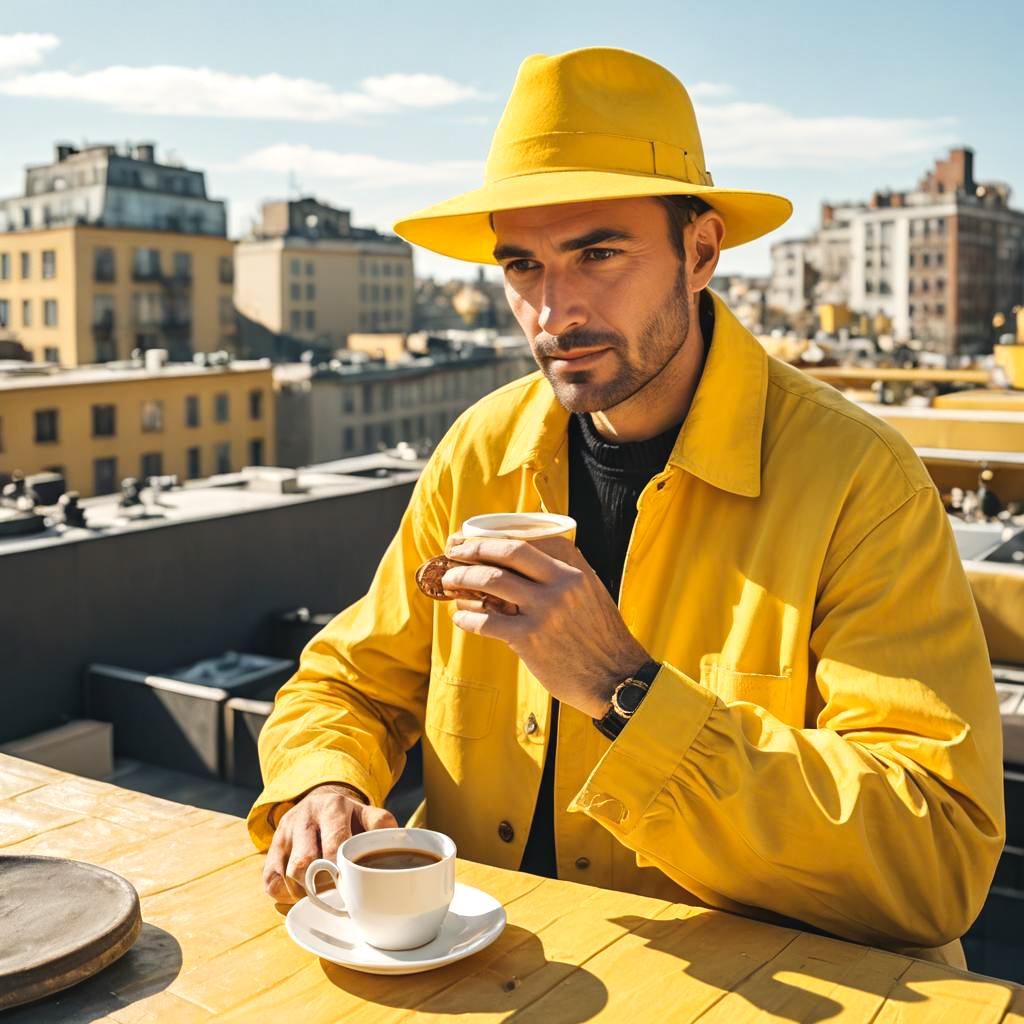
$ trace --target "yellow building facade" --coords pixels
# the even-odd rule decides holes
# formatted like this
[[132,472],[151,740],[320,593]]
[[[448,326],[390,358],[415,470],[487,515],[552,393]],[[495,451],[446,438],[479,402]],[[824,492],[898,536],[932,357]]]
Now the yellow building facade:
[[28,374],[24,370],[0,376],[0,479],[8,479],[15,470],[28,474],[50,469],[63,473],[68,488],[86,496],[117,491],[123,478],[174,474],[185,480],[233,471],[249,465],[272,465],[276,458],[272,375],[269,363],[237,362],[223,366],[171,364],[156,368],[93,367]]
[[223,236],[77,225],[0,233],[0,336],[20,342],[36,361],[49,361],[72,367],[126,358],[133,349],[165,348],[178,360],[195,352],[234,351],[236,340],[233,300],[233,242]]

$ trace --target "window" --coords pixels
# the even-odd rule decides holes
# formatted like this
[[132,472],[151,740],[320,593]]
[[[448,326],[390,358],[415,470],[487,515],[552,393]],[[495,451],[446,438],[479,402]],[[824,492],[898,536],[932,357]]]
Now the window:
[[219,392],[214,397],[214,418],[216,422],[227,422],[230,416],[229,399],[229,395],[224,392]]
[[343,452],[352,452],[355,448],[355,431],[353,427],[344,427],[343,442]]
[[42,253],[42,277],[45,279],[53,279],[56,275],[56,254],[54,250],[44,250]]
[[30,278],[30,253],[26,252],[20,252],[20,275],[22,279]]
[[136,280],[149,280],[157,278],[160,274],[160,254],[158,250],[147,248],[135,248],[133,256],[133,275]]
[[916,256],[912,251],[909,255],[909,260],[908,260],[910,268],[915,266],[915,262]]
[[150,477],[163,475],[163,471],[162,452],[144,453],[141,458],[141,476],[144,480]]
[[264,445],[263,439],[258,438],[250,440],[249,445],[249,465],[254,466],[258,466],[263,465],[264,457],[263,455]]
[[383,300],[386,302],[390,302],[392,298],[392,290],[390,285],[383,285]]
[[57,307],[57,299],[45,299],[43,302],[43,317],[45,326],[52,327],[56,327],[58,322]]
[[301,261],[297,259],[292,259],[290,264],[291,274],[295,276],[300,275],[301,265]]
[[390,277],[392,272],[392,265],[389,263],[383,263],[382,270],[383,276],[387,276]]
[[34,415],[35,423],[35,443],[56,443],[59,438],[59,412],[55,409],[36,410]]
[[7,280],[10,278],[10,254],[5,252],[0,254],[0,279]]
[[221,284],[232,284],[234,280],[233,265],[233,260],[229,257],[220,257],[218,264],[218,279]]
[[60,364],[60,358],[59,349],[54,346],[46,346],[43,350],[43,358],[45,362]]
[[290,286],[290,300],[297,301],[301,299],[301,285],[298,283],[292,283]]
[[938,315],[944,315],[945,309],[944,304],[940,303],[935,305],[935,313]]
[[927,251],[922,254],[922,266],[927,267],[930,263],[930,255]]
[[116,406],[111,404],[98,404],[92,406],[92,437],[112,437],[116,435]]
[[944,266],[944,254],[941,252],[937,252],[935,255],[935,260],[936,266]]
[[342,409],[343,413],[353,413],[355,410],[355,390],[351,387],[345,387],[342,392]]
[[262,389],[254,389],[249,392],[249,409],[250,419],[254,420],[258,420],[262,419],[264,393]]
[[107,247],[96,247],[94,251],[94,280],[101,282],[111,282],[115,280],[115,252],[113,248]]
[[32,324],[32,311],[31,300],[22,300],[22,325],[29,328]]
[[375,450],[375,429],[373,424],[365,424],[363,427],[363,446],[364,450],[369,452]]
[[364,282],[359,284],[359,297],[361,302],[366,302],[368,297],[368,289],[367,284]]
[[6,328],[6,327],[10,326],[9,313],[9,301],[6,299],[0,299],[0,327]]
[[161,432],[164,428],[164,408],[162,400],[143,400],[141,404],[141,428],[143,432]]
[[301,330],[302,320],[301,311],[293,310],[290,316],[291,330],[296,331]]
[[372,383],[368,382],[364,382],[362,386],[362,408],[364,413],[372,413],[374,410],[374,387]]
[[305,262],[305,274],[308,276],[312,276],[314,273],[314,264],[310,261]]
[[311,310],[307,310],[305,314],[305,325],[307,330],[315,330],[315,311]]
[[97,495],[113,493],[118,490],[117,475],[117,457],[104,457],[95,459],[93,470],[94,475],[93,492]]
[[219,315],[220,325],[227,326],[234,324],[234,309],[233,300],[229,297],[221,297],[219,301]]
[[190,253],[186,252],[175,252],[173,255],[173,272],[176,279],[184,281],[191,280],[192,274],[192,258]]
[[198,396],[190,395],[185,397],[185,415],[186,427],[194,428],[200,426],[200,419],[199,400]]
[[305,298],[308,300],[315,300],[315,284],[311,283],[307,283],[305,287]]
[[405,272],[405,265],[400,263],[395,265],[395,274],[399,277],[403,277]]
[[230,442],[221,442],[216,444],[214,449],[215,457],[215,473],[231,473],[231,461]]
[[400,284],[395,286],[395,296],[396,300],[400,302],[404,300],[404,286]]
[[371,287],[371,301],[375,302],[379,301],[380,295],[380,286],[374,283]]
[[194,447],[189,447],[186,451],[186,473],[188,479],[195,479],[201,477],[201,449],[198,446]]

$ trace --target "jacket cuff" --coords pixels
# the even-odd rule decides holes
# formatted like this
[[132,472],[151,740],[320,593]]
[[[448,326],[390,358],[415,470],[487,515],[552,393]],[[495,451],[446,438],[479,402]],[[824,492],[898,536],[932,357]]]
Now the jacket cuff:
[[[268,816],[277,806],[285,803],[292,804],[302,795],[318,785],[331,782],[344,783],[362,792],[373,806],[383,806],[384,795],[371,775],[350,755],[337,751],[322,751],[302,756],[266,785],[247,817],[247,826],[251,840],[260,851],[270,847],[274,831]],[[280,817],[283,809],[274,816],[276,822]]]
[[674,774],[706,721],[716,701],[715,694],[665,662],[638,709],[609,747],[569,806],[569,812],[583,812],[617,835],[626,836],[639,825],[647,808]]

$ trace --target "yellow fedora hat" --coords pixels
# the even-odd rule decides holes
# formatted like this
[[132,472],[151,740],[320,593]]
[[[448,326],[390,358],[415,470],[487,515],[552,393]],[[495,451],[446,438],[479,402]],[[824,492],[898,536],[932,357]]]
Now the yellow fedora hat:
[[694,195],[706,201],[725,219],[724,247],[736,246],[761,236],[781,225],[792,213],[791,201],[770,193],[717,187],[708,173],[692,103],[683,85],[668,70],[642,56],[621,49],[590,47],[554,56],[535,55],[524,59],[490,146],[482,187],[427,208],[396,222],[393,230],[411,243],[457,259],[493,264],[494,235],[489,215],[498,211],[585,201],[668,195]]

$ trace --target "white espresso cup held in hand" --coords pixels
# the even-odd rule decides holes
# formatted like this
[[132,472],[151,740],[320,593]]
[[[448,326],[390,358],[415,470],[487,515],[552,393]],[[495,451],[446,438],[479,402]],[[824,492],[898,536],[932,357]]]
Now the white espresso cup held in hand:
[[478,515],[471,517],[462,524],[462,535],[466,538],[495,538],[535,540],[559,536],[564,536],[571,540],[575,539],[576,522],[572,517],[544,512],[511,512]]
[[[311,902],[329,914],[348,914],[366,943],[383,950],[405,950],[419,947],[433,940],[440,931],[454,894],[456,846],[445,834],[418,828],[386,828],[359,833],[344,841],[337,851],[337,862],[321,858],[312,862],[305,872],[305,889]],[[342,908],[332,906],[315,893],[316,876],[324,871],[331,875],[344,904]],[[373,866],[399,863],[419,859],[419,864],[409,867]],[[426,856],[415,858],[410,855],[417,851]]]

